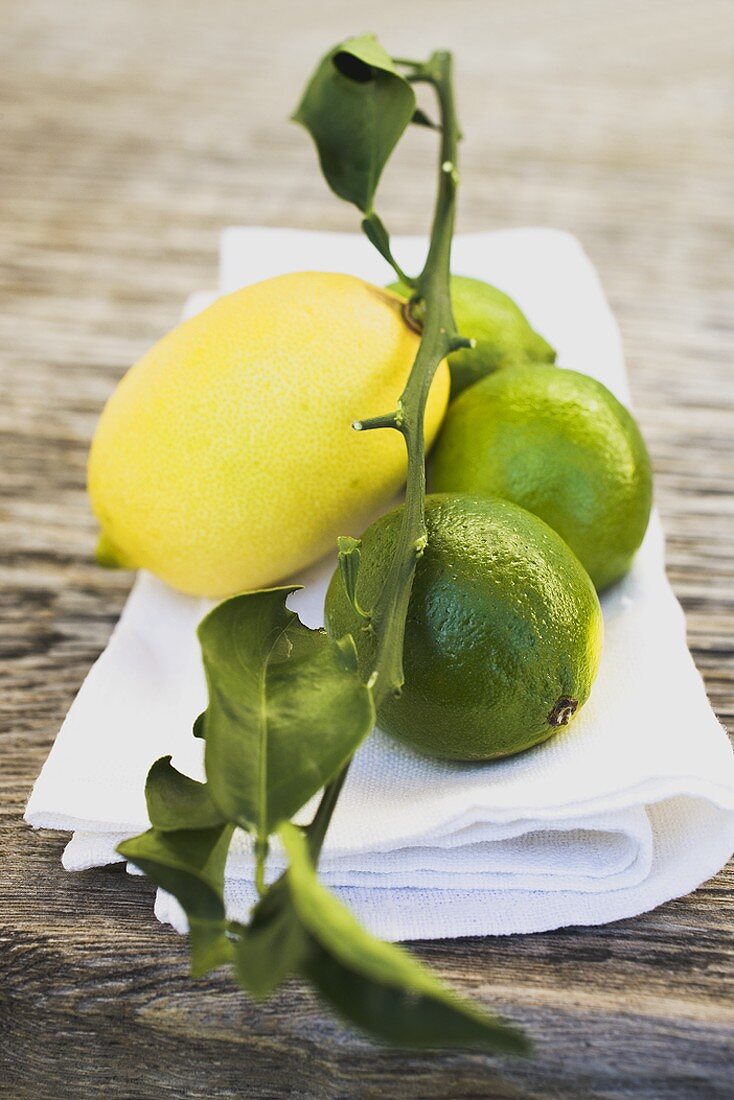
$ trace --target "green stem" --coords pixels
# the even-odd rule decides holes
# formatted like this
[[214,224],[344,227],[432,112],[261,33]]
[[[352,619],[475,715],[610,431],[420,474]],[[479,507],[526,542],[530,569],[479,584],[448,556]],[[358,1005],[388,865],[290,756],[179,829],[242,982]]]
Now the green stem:
[[[430,387],[437,368],[449,352],[466,344],[456,331],[450,296],[450,258],[459,178],[457,165],[459,132],[452,78],[452,56],[447,51],[437,51],[411,75],[411,81],[429,83],[435,88],[441,119],[441,135],[438,188],[426,262],[416,284],[414,299],[421,301],[424,307],[423,330],[417,356],[395,412],[355,424],[359,429],[388,428],[402,432],[407,452],[407,482],[404,509],[397,543],[386,579],[369,617],[377,637],[375,664],[371,679],[376,710],[392,695],[400,691],[404,681],[403,650],[407,612],[416,565],[428,542],[425,521],[425,459],[424,416]],[[308,831],[312,857],[316,862],[346,774],[346,767],[326,789],[317,813]]]
[[266,891],[265,874],[265,869],[269,848],[269,843],[267,838],[258,837],[255,842],[255,884],[258,895],[262,897]]
[[309,848],[313,862],[317,862],[332,815],[335,808],[350,766],[350,759],[331,783],[326,787],[315,815],[307,830]]
[[457,334],[450,300],[450,260],[458,181],[458,125],[453,91],[451,54],[440,50],[433,55],[415,79],[433,84],[438,100],[442,125],[439,164],[439,179],[428,254],[417,284],[415,297],[422,300],[424,307],[423,331],[417,357],[398,405],[401,415],[399,427],[405,440],[408,464],[405,504],[398,540],[389,572],[372,612],[372,623],[378,639],[373,692],[377,709],[392,694],[400,690],[404,681],[403,656],[405,625],[415,568],[427,542],[425,519],[425,460],[424,415],[430,387],[437,369],[452,347]]

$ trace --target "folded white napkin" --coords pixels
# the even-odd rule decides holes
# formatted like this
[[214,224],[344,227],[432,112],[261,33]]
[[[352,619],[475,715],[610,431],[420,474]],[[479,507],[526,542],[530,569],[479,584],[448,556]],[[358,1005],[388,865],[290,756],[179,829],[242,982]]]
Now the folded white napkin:
[[[630,575],[603,598],[606,638],[602,667],[590,700],[572,726],[542,746],[515,759],[483,765],[463,765],[427,760],[393,743],[377,730],[358,752],[328,834],[320,875],[376,934],[393,940],[539,931],[571,924],[598,924],[640,913],[694,888],[721,868],[734,849],[734,758],[727,737],[715,719],[686,645],[684,618],[665,577],[663,537],[655,517]],[[201,742],[191,737],[191,723],[206,701],[195,628],[209,604],[178,594],[141,572],[113,636],[79,692],[33,791],[25,816],[31,825],[76,831],[63,856],[68,870],[114,862],[117,841],[147,826],[143,787],[148,766],[160,755],[172,753],[176,767],[202,779]],[[558,348],[560,365],[593,374],[624,400],[629,400],[619,335],[593,268],[573,237],[551,230],[516,230],[456,238],[454,270],[486,279],[516,298],[536,328]],[[390,272],[364,239],[353,235],[238,228],[223,233],[220,293],[287,270],[342,270],[379,282],[389,281]],[[243,918],[254,899],[248,841],[240,836],[227,866],[227,903],[233,915]],[[332,559],[311,569],[292,604],[309,625],[320,625],[324,589],[335,563]],[[174,899],[159,890],[155,914],[183,931],[186,920]],[[417,239],[397,239],[396,252],[408,269],[418,269],[425,244]],[[188,307],[193,312],[210,299],[200,295]],[[281,864],[276,850],[272,871]]]

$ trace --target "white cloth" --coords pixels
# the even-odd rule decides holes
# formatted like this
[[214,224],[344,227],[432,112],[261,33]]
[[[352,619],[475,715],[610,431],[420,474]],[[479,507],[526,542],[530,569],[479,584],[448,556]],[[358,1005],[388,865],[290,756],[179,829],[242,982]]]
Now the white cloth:
[[[376,934],[393,940],[532,932],[573,924],[597,924],[634,915],[691,891],[722,867],[734,849],[734,758],[686,646],[684,618],[664,575],[664,542],[656,516],[630,575],[603,598],[606,638],[602,666],[590,700],[569,729],[533,751],[507,761],[467,766],[427,760],[393,743],[378,730],[359,749],[328,834],[319,874]],[[31,825],[76,831],[63,856],[68,870],[111,863],[118,840],[147,826],[143,787],[148,766],[160,755],[171,753],[178,768],[202,778],[201,744],[189,731],[206,699],[194,628],[208,604],[174,592],[141,572],[112,639],[79,692],[33,791],[25,816]],[[514,296],[535,326],[558,350],[560,365],[595,375],[624,400],[629,400],[619,334],[592,266],[575,240],[560,231],[528,229],[457,237],[454,270],[486,279]],[[222,236],[221,293],[281,272],[312,268],[350,272],[381,283],[391,274],[365,240],[356,236],[284,230],[230,229]],[[231,914],[243,918],[254,899],[247,839],[240,837],[227,866],[226,895]],[[324,588],[334,564],[332,559],[313,568],[292,603],[310,625],[320,624]],[[186,920],[174,899],[159,890],[155,914],[183,931]],[[418,268],[424,244],[416,239],[397,239],[395,249],[407,269]],[[206,304],[207,296],[196,296],[189,311]]]

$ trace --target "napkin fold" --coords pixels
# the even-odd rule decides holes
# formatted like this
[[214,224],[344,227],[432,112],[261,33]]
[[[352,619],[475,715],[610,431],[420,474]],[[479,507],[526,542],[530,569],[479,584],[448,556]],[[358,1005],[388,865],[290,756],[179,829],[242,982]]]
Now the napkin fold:
[[[686,647],[684,616],[665,578],[663,535],[655,514],[631,573],[603,597],[606,637],[601,669],[590,700],[568,730],[520,757],[484,765],[464,765],[428,760],[395,743],[378,730],[359,748],[328,833],[319,874],[375,934],[394,940],[540,931],[570,924],[598,924],[638,914],[695,888],[722,867],[734,849],[734,756]],[[180,770],[203,779],[202,745],[191,734],[191,723],[207,699],[194,628],[211,604],[174,592],[148,574],[140,573],[110,642],[82,685],[39,777],[25,813],[30,825],[75,831],[62,859],[66,868],[77,871],[115,861],[118,840],[148,826],[143,787],[149,764],[166,753]],[[554,230],[527,229],[456,237],[453,270],[491,281],[516,299],[537,329],[558,349],[560,366],[592,374],[626,402],[630,401],[619,335],[593,267],[574,238]],[[220,294],[272,275],[301,269],[344,270],[378,283],[389,281],[391,272],[363,237],[276,229],[231,228],[221,238]],[[249,841],[238,833],[227,865],[225,897],[232,916],[243,920],[255,899]],[[321,626],[324,592],[335,563],[329,558],[298,578],[306,587],[289,601],[306,623]],[[174,898],[159,890],[154,908],[158,919],[185,931],[186,919]],[[425,241],[398,237],[395,251],[406,268],[419,268]],[[187,312],[204,307],[213,295],[194,295]],[[276,847],[270,862],[273,876],[283,864]]]

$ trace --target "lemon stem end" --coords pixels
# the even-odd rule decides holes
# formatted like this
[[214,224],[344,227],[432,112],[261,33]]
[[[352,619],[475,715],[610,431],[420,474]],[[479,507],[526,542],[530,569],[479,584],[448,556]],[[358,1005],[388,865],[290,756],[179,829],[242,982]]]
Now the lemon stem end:
[[130,562],[112,542],[103,530],[100,534],[94,553],[95,560],[101,567],[109,569],[129,569],[134,567]]

